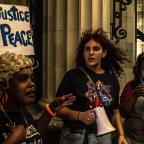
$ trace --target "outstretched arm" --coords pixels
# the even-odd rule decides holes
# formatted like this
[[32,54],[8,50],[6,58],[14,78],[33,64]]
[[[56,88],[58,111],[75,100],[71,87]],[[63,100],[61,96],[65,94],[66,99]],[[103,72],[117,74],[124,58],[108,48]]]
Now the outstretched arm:
[[[51,103],[49,104],[49,108],[52,113],[55,114],[57,111],[58,110],[66,106],[68,106],[72,104],[73,102],[74,100],[75,102],[75,96],[72,94],[68,94],[57,98]],[[40,118],[37,123],[37,128],[39,132],[41,135],[42,136],[44,135],[48,127],[48,125],[51,119],[54,115],[52,115],[52,114],[45,110],[41,117]]]

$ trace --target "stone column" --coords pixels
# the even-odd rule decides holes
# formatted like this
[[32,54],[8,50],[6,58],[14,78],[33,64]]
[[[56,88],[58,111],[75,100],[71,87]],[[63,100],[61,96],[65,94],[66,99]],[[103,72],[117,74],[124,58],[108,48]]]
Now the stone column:
[[52,100],[54,95],[55,95],[55,8],[56,2],[52,0],[47,0],[49,1],[44,1],[43,6],[43,98],[48,98],[49,96],[50,101]]
[[80,0],[80,16],[79,14],[80,23],[79,24],[80,34],[81,36],[81,32],[82,32],[86,30],[92,29],[92,0]]
[[105,31],[110,33],[110,22],[111,24],[110,20],[110,16],[111,10],[110,12],[111,6],[111,0],[103,0],[102,7],[103,8],[102,13],[102,27],[104,30]]
[[[92,0],[92,16],[91,14],[92,18],[92,29],[95,30],[100,27],[102,27],[102,9],[103,11],[102,6],[102,0]],[[90,15],[89,16],[90,18]]]
[[77,0],[68,0],[67,3],[67,21],[66,26],[67,24],[66,29],[66,68],[67,70],[71,68],[75,65],[75,61],[76,47],[78,46],[79,36],[78,38],[79,34],[79,1]]
[[56,0],[56,11],[55,24],[55,28],[56,32],[55,33],[55,84],[56,84],[55,86],[56,90],[58,86],[60,81],[61,81],[64,73],[65,73],[66,65],[66,22],[67,24],[66,20],[67,12],[66,14],[67,10],[67,0]]

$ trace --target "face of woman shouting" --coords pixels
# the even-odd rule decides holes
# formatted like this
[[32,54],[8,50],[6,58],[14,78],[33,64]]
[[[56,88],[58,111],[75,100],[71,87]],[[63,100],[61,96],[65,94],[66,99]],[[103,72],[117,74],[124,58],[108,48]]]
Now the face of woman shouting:
[[107,52],[108,51],[104,50],[100,44],[101,43],[99,43],[93,39],[89,40],[85,45],[84,50],[84,57],[87,67],[88,67],[92,69],[97,70],[101,69],[101,64],[102,58],[104,58],[106,56]]
[[16,105],[22,106],[34,103],[35,99],[35,85],[34,81],[33,70],[30,68],[26,68],[24,69],[23,69],[16,73],[14,75],[9,81],[9,88],[7,90],[8,97],[14,102],[12,103],[18,104]]

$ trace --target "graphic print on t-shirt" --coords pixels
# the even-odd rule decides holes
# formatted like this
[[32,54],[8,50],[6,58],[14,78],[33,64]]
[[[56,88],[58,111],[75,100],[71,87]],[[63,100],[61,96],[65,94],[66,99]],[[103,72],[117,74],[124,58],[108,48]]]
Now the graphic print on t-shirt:
[[[26,137],[25,142],[20,143],[22,144],[43,144],[42,140],[40,136],[40,135],[36,129],[33,125],[30,125],[30,126],[26,128]],[[6,140],[9,134],[4,132],[3,133],[4,140],[5,138]]]
[[[87,82],[88,92],[88,96],[91,102],[93,107],[100,106],[102,106],[102,104],[105,106],[109,106],[112,100],[111,93],[110,95],[110,90],[111,86],[106,84],[102,84],[104,83],[98,80],[95,85],[90,81]],[[100,95],[101,101],[99,98]]]

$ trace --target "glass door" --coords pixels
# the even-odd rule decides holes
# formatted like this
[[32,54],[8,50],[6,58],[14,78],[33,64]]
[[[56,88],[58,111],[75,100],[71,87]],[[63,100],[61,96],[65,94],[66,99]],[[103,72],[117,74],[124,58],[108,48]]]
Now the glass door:
[[144,1],[142,0],[135,0],[137,1],[136,8],[136,29],[137,33],[136,42],[136,52],[137,56],[142,52],[144,52]]

